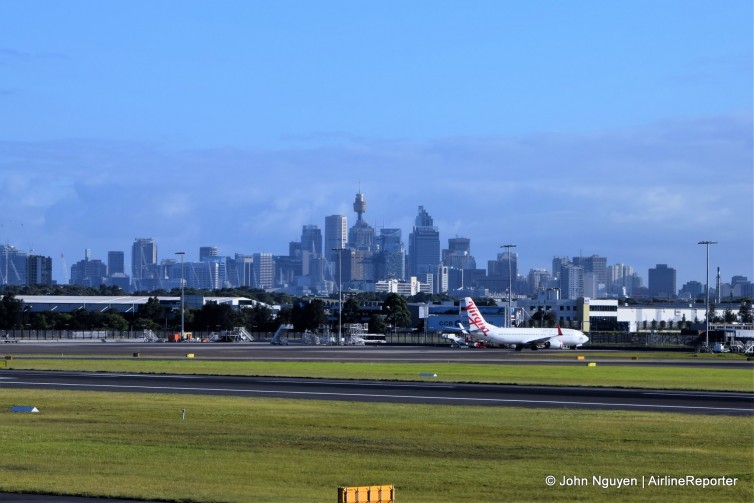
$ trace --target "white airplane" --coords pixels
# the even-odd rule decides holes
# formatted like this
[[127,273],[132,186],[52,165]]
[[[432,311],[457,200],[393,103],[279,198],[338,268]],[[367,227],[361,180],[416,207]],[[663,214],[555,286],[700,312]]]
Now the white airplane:
[[547,348],[562,349],[567,348],[575,349],[588,341],[588,337],[581,331],[573,329],[549,328],[525,328],[513,327],[509,328],[499,327],[486,322],[471,297],[465,297],[461,304],[461,311],[466,312],[470,328],[469,335],[476,340],[504,345],[514,345],[516,350],[520,352],[525,346],[537,351],[540,347]]

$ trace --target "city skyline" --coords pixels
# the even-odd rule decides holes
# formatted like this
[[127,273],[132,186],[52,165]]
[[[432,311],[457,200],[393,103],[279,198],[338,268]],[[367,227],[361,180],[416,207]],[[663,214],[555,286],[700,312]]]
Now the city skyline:
[[[107,260],[92,253],[91,249],[83,249],[83,260],[79,261],[74,256],[74,263],[68,265],[62,255],[58,267],[66,265],[71,271],[61,272],[64,276],[74,278],[75,268],[90,260],[101,263],[106,269],[112,262],[116,264],[114,270],[108,270],[106,274],[95,274],[104,277],[112,274],[125,272],[134,287],[139,291],[136,272],[139,268],[138,262],[159,264],[179,262],[178,255],[185,257],[186,263],[199,263],[210,257],[225,257],[234,258],[238,255],[249,257],[262,255],[272,257],[287,257],[287,254],[278,254],[257,250],[237,250],[220,252],[216,245],[202,244],[196,246],[196,261],[192,251],[188,249],[177,252],[159,252],[160,246],[158,238],[151,237],[147,238],[134,238],[131,249],[133,253],[129,255],[131,270],[124,270],[125,254],[124,250],[107,250]],[[437,241],[438,251],[453,251],[454,247],[460,246],[468,253],[472,261],[476,259],[477,269],[483,269],[489,274],[501,274],[498,270],[493,271],[487,261],[501,261],[495,267],[506,267],[508,251],[501,250],[509,246],[513,249],[512,254],[519,277],[526,278],[529,274],[544,270],[549,274],[554,272],[556,262],[568,259],[572,265],[583,265],[591,259],[601,259],[602,266],[624,266],[629,268],[639,277],[643,287],[651,290],[652,274],[657,270],[672,270],[673,277],[672,282],[675,287],[670,295],[674,296],[689,282],[697,282],[704,285],[706,278],[693,278],[688,281],[675,281],[677,270],[673,264],[664,264],[658,263],[650,267],[645,274],[629,263],[612,260],[597,253],[590,256],[581,255],[573,256],[553,254],[551,265],[526,269],[518,265],[521,256],[518,252],[518,244],[502,245],[494,257],[476,257],[473,251],[473,240],[467,237],[456,236]],[[356,195],[356,203],[352,204],[357,216],[349,222],[348,215],[328,215],[324,220],[326,228],[328,220],[337,219],[339,228],[342,224],[346,231],[362,226],[370,226],[363,216],[367,207],[365,195],[359,191]],[[321,246],[327,235],[322,234],[323,228],[316,224],[303,224],[299,241],[293,240],[288,241],[289,251],[293,243],[299,243],[301,250],[315,247],[315,241],[319,242],[317,246]],[[440,235],[441,230],[434,226],[432,217],[423,206],[419,206],[413,229],[408,238],[418,229],[427,228]],[[140,243],[144,243],[148,250],[148,258],[140,260],[134,256],[133,250],[140,248]],[[727,283],[735,276],[745,276],[737,272],[732,272],[727,276],[721,273],[721,283]],[[714,289],[716,281],[716,266],[711,264],[710,287]],[[410,262],[410,246],[405,246],[404,260]],[[360,248],[359,244],[346,241],[346,246],[352,249]],[[319,237],[310,243],[303,242],[314,233]],[[318,251],[314,256],[325,256],[329,248]],[[443,262],[444,266],[459,267],[451,262]],[[405,245],[406,238],[401,236],[399,245]],[[608,282],[603,279],[597,282],[608,286]],[[374,234],[382,234],[380,229],[373,229]],[[53,279],[55,279],[55,261],[53,260]],[[405,281],[413,274],[406,272]],[[120,281],[117,285],[128,290]],[[382,228],[390,232],[397,230]]]
[[375,228],[399,228],[407,246],[417,207],[426,207],[439,231],[443,249],[452,237],[468,237],[480,267],[507,243],[517,243],[520,271],[550,267],[553,256],[606,256],[609,262],[629,264],[646,280],[649,269],[664,263],[676,268],[678,285],[705,279],[705,248],[696,243],[709,239],[711,275],[754,277],[754,194],[752,4],[748,1],[641,0],[627,4],[488,1],[356,4],[340,1],[259,3],[228,0],[218,5],[188,0],[178,9],[171,2],[61,2],[5,2],[0,27],[0,108],[0,243],[53,258],[54,279],[62,284],[61,253],[71,266],[88,250],[104,261],[109,251],[128,250],[134,237],[152,236],[158,241],[161,258],[213,244],[224,254],[266,252],[282,256],[308,223],[325,229],[325,216],[342,213],[354,225],[353,194],[362,191],[369,202],[364,218]]

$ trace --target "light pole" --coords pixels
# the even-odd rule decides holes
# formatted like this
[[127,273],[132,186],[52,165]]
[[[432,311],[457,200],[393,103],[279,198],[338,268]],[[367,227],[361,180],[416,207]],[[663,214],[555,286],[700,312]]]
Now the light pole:
[[511,312],[512,290],[512,269],[511,248],[514,248],[518,245],[514,244],[508,244],[500,246],[507,249],[508,257],[509,280],[508,299],[508,306],[507,321],[506,326],[510,328],[511,322]]
[[706,350],[709,351],[709,245],[718,243],[714,241],[704,240],[706,241],[701,241],[697,244],[703,244],[706,248],[706,303],[705,314],[706,312],[705,321],[705,338]]
[[341,338],[342,334],[342,252],[347,250],[346,248],[338,247],[331,250],[338,252],[339,262],[338,274],[339,278],[339,286],[338,290],[339,300],[339,308],[338,337],[336,345],[340,345]]
[[185,336],[184,313],[184,260],[185,252],[180,252],[175,252],[176,255],[180,255],[181,259],[181,271],[180,294],[180,301],[181,323],[181,330],[180,337],[182,342]]

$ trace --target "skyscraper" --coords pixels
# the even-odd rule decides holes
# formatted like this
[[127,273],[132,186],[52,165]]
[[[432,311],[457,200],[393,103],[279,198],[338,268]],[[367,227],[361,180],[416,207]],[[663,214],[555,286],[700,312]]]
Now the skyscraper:
[[325,218],[325,229],[324,244],[325,252],[328,262],[332,262],[337,261],[337,253],[332,250],[346,248],[347,240],[347,217],[343,215],[330,215]]
[[323,240],[321,231],[317,225],[304,225],[302,229],[301,242],[301,252],[309,252],[310,255],[314,257],[320,257],[322,254],[322,248]]
[[274,287],[275,262],[272,253],[255,253],[253,256],[253,287],[263,289],[269,289]]
[[157,277],[157,246],[154,238],[136,238],[132,248],[132,276],[134,287],[136,291],[149,290],[156,283]]
[[27,285],[52,285],[52,258],[36,255],[30,255],[28,259],[27,280]]
[[108,276],[112,276],[116,274],[125,274],[125,260],[123,251],[108,251]]
[[648,272],[648,289],[651,296],[656,298],[669,299],[675,297],[676,293],[676,270],[670,267],[666,264],[657,264],[655,268],[650,268]]
[[405,279],[405,248],[401,238],[401,229],[393,228],[394,229],[382,228],[377,238],[377,246],[378,252],[375,258],[375,280],[381,280],[396,279],[401,280]]
[[409,237],[409,276],[415,276],[424,282],[427,274],[434,274],[440,262],[440,245],[439,230],[433,224],[433,220],[423,206],[419,206],[419,212],[415,220],[415,225],[412,232]]
[[199,248],[199,261],[202,262],[209,260],[211,258],[218,256],[218,248],[215,246],[204,246]]

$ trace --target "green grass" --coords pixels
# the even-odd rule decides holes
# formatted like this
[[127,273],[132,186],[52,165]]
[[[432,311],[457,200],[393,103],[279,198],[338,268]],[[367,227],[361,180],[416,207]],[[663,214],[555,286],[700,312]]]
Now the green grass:
[[[194,359],[157,360],[144,358],[91,360],[87,359],[36,359],[17,357],[7,363],[9,369],[171,373],[307,377],[357,379],[414,380],[434,380],[448,382],[470,382],[537,385],[592,386],[754,392],[754,372],[750,369],[732,369],[689,367],[641,366],[641,361],[634,365],[599,365],[589,368],[586,361],[578,365],[527,365],[481,364],[449,362],[444,363],[316,362],[226,361]],[[420,377],[421,373],[437,373],[437,378]]]
[[[91,495],[115,497],[206,502],[335,502],[338,485],[395,484],[398,502],[560,501],[752,501],[754,497],[754,418],[631,412],[352,403],[250,398],[0,389],[0,446],[0,491]],[[738,477],[737,486],[724,488],[664,487],[605,489],[597,487],[548,487],[544,482],[547,475],[587,477],[709,476]],[[18,404],[38,406],[40,414],[10,414],[8,407]],[[185,407],[186,421],[180,418]]]

